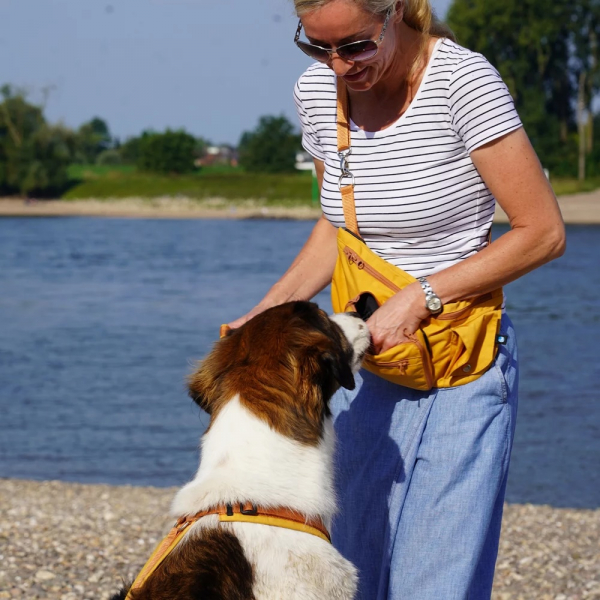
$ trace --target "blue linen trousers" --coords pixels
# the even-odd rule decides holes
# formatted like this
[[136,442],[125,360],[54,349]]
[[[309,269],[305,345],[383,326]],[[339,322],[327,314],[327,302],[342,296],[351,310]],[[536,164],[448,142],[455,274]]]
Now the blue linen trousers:
[[332,535],[334,546],[358,568],[360,580],[357,600],[490,600],[500,534],[503,505],[517,410],[518,366],[515,333],[509,318],[503,314],[500,332],[507,336],[492,367],[476,381],[462,386],[421,392],[390,383],[363,370],[356,377],[356,389],[352,391],[342,389],[333,396],[331,406],[338,440],[336,482],[340,511],[333,524]]

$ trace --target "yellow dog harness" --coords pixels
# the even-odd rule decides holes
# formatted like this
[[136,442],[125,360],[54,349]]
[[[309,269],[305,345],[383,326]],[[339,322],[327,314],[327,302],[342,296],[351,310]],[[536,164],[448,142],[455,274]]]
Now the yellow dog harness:
[[130,600],[132,592],[141,588],[148,579],[183,540],[193,524],[203,517],[211,515],[218,515],[220,522],[232,522],[253,523],[283,528],[310,534],[331,543],[330,536],[325,526],[320,518],[306,519],[300,514],[285,508],[262,509],[248,503],[235,505],[228,504],[200,512],[194,515],[180,518],[164,539],[160,542],[134,581],[125,599]]

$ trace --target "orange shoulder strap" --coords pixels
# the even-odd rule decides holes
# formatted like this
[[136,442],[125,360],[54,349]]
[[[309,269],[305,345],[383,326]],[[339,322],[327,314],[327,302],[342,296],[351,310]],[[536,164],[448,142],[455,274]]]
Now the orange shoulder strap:
[[[337,132],[338,154],[340,158],[341,174],[339,182],[346,228],[357,236],[360,236],[358,226],[355,203],[354,192],[354,178],[349,169],[347,157],[351,154],[351,140],[348,91],[342,78],[337,77]],[[349,185],[342,185],[344,180],[349,178],[353,182]]]

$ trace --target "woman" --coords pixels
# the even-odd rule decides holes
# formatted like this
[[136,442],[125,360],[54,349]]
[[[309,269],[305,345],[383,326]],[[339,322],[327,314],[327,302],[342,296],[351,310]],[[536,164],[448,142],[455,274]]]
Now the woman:
[[[456,45],[450,32],[433,19],[429,0],[294,0],[301,21],[295,38],[300,48],[318,61],[301,76],[295,90],[305,149],[313,155],[321,189],[323,215],[293,264],[255,309],[230,325],[236,327],[267,307],[295,299],[310,299],[330,283],[337,255],[336,228],[345,225],[338,182],[341,173],[336,141],[336,78],[343,78],[349,93],[352,140],[351,169],[356,179],[355,198],[359,230],[367,245],[381,257],[417,277],[423,277],[443,304],[485,294],[562,255],[565,247],[564,228],[555,197],[520,122],[507,89],[496,71],[482,56]],[[477,380],[462,386],[421,392],[391,383],[362,371],[355,392],[340,391],[333,400],[332,410],[338,435],[340,515],[333,527],[334,545],[360,569],[360,599],[449,600],[490,598],[517,405],[517,367],[515,335],[507,315],[502,316],[501,331],[505,340],[492,367]],[[418,282],[401,290],[367,320],[375,348],[381,352],[406,340],[431,313],[425,304],[427,288]],[[487,243],[496,199],[510,219],[510,230],[491,245]],[[299,39],[302,27],[309,42]]]

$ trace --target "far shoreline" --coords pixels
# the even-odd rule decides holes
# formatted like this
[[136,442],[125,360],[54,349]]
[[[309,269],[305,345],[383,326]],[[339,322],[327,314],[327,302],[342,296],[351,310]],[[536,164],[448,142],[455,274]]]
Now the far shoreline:
[[[317,206],[299,206],[269,203],[253,200],[229,201],[219,198],[203,200],[163,197],[165,198],[132,198],[99,200],[95,199],[79,200],[28,200],[16,198],[0,198],[0,217],[91,217],[137,219],[262,219],[315,221],[321,216],[321,209]],[[561,196],[558,200],[566,224],[575,225],[600,225],[600,189],[593,192]],[[502,210],[498,208],[495,217],[495,223],[507,223],[508,219]]]

